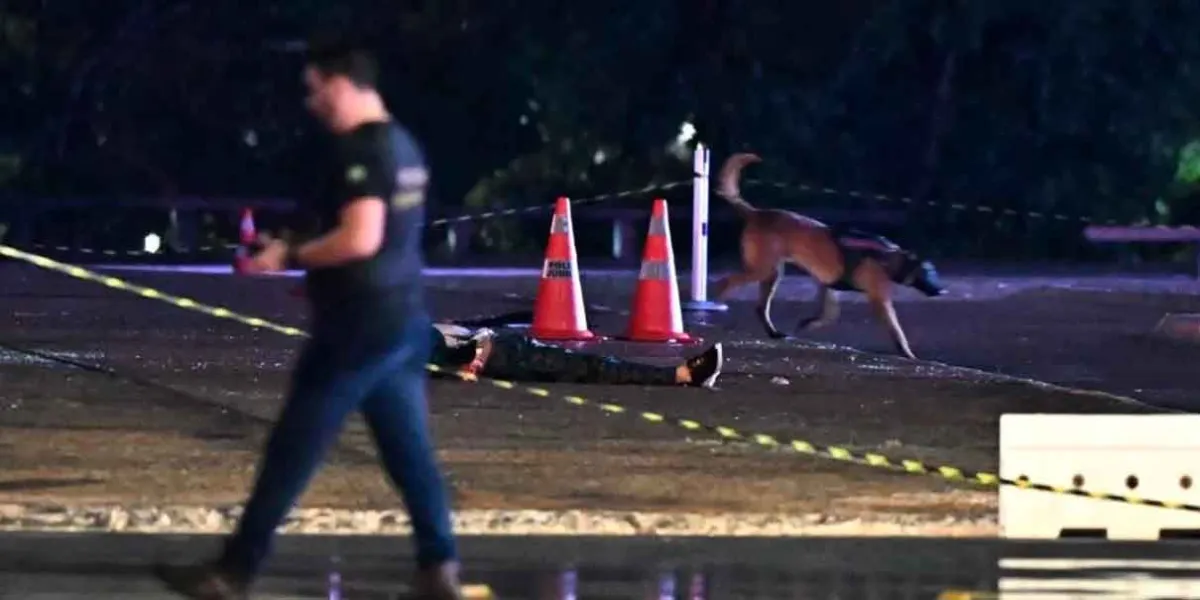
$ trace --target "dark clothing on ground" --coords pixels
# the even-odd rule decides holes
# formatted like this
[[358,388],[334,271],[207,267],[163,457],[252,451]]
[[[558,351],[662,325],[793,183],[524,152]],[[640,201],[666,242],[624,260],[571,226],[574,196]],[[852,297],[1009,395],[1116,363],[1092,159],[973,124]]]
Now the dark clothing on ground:
[[539,342],[515,330],[503,329],[495,331],[440,325],[431,329],[431,337],[434,347],[432,362],[451,370],[461,370],[474,359],[479,337],[486,336],[492,339],[492,349],[479,375],[495,379],[536,382],[654,385],[675,385],[675,367],[663,367],[643,364],[611,357],[575,351]]
[[613,357],[575,351],[542,343],[516,332],[506,331],[498,334],[494,340],[494,348],[481,374],[487,378],[536,382],[651,385],[675,385],[675,367],[663,367],[638,363]]

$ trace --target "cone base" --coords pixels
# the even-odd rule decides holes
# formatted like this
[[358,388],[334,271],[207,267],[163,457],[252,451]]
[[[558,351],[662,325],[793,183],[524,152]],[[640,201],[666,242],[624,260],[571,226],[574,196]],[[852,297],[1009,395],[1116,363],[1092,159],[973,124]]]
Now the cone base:
[[680,304],[683,311],[696,312],[723,312],[728,311],[729,307],[727,304],[721,302],[707,301],[687,301]]
[[537,340],[554,341],[601,341],[603,338],[588,330],[578,331],[556,330],[530,330],[529,336]]
[[694,344],[702,342],[702,338],[694,337],[685,332],[676,333],[660,332],[635,332],[616,338],[622,341],[645,343],[663,343]]

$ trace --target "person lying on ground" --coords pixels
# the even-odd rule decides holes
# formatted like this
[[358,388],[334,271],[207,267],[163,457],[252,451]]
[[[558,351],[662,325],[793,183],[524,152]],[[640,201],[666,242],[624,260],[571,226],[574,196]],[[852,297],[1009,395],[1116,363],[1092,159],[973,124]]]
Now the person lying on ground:
[[721,373],[723,362],[723,350],[720,342],[676,366],[655,366],[614,357],[580,352],[542,343],[517,330],[498,327],[506,322],[506,316],[470,322],[443,322],[434,324],[431,333],[433,345],[432,361],[434,365],[468,378],[482,377],[502,380],[553,383],[582,383],[620,385],[680,385],[711,388]]

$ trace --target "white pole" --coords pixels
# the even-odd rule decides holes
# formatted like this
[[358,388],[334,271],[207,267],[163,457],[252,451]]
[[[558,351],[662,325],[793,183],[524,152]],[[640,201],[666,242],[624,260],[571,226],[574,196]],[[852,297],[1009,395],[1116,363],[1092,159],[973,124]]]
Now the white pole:
[[690,301],[682,307],[687,310],[710,311],[714,310],[719,311],[728,309],[724,304],[707,301],[708,259],[710,150],[703,143],[698,143],[693,156],[693,208],[692,257]]
[[707,253],[708,239],[707,235],[708,223],[708,151],[703,143],[697,143],[693,158],[693,220],[692,243],[691,300],[695,303],[704,303],[707,299]]

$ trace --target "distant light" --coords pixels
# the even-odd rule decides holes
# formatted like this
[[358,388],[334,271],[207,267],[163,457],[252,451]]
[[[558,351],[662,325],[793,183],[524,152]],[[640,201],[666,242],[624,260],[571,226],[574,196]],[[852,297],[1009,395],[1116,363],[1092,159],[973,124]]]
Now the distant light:
[[148,233],[144,240],[143,251],[148,254],[157,254],[161,248],[162,238],[154,233]]
[[688,143],[696,136],[697,130],[693,124],[685,121],[685,122],[681,124],[679,132],[676,138],[675,143],[680,145]]
[[243,135],[243,139],[244,143],[248,146],[253,147],[257,146],[258,140],[257,132],[251,129],[245,131]]
[[697,128],[690,122],[686,121],[681,124],[678,134],[675,137],[667,146],[667,151],[681,161],[687,160],[691,154],[688,145],[697,135]]
[[595,165],[599,165],[604,163],[607,159],[607,154],[602,150],[597,150],[593,156],[593,161]]

